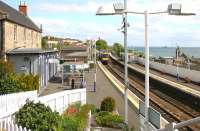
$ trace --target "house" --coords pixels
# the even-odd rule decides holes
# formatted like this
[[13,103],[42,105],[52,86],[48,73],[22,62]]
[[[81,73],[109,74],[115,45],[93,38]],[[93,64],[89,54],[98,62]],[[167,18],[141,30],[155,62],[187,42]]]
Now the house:
[[6,60],[7,60],[6,55],[7,52],[15,49],[22,48],[41,48],[41,43],[42,29],[40,28],[29,18],[28,13],[28,8],[25,4],[21,4],[20,2],[19,9],[20,10],[17,10],[11,7],[2,1],[0,1],[0,57],[5,59]]
[[22,6],[21,2],[19,6],[19,11],[11,7],[5,3],[1,1],[0,2],[0,12],[1,16],[0,23],[0,42],[1,58],[5,58],[4,59],[9,61],[13,64],[14,72],[17,73],[30,74],[39,75],[40,81],[39,80],[40,87],[39,92],[42,92],[47,86],[48,80],[55,75],[55,74],[57,70],[57,63],[55,61],[58,56],[58,51],[56,50],[42,50],[41,45],[42,30],[28,17],[28,13],[27,11],[28,7],[24,4]]

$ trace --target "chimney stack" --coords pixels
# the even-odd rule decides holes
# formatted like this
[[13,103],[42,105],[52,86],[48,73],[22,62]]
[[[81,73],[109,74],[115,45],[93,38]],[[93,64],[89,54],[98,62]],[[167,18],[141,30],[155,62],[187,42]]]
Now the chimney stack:
[[23,5],[20,1],[19,10],[19,12],[24,15],[27,16],[27,6],[25,2],[25,0]]

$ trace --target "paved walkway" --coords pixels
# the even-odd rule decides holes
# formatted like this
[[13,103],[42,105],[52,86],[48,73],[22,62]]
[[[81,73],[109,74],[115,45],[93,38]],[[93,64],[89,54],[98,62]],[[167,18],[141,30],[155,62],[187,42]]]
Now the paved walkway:
[[[99,109],[101,102],[105,97],[110,96],[114,98],[116,102],[116,106],[119,113],[119,114],[124,116],[124,101],[123,96],[113,85],[104,74],[98,66],[97,71],[97,89],[95,93],[91,91],[93,91],[94,74],[94,70],[90,71],[90,73],[85,73],[85,78],[87,82],[87,92],[87,103],[91,104],[95,104]],[[133,127],[134,127],[135,131],[137,131],[139,126],[139,120],[135,110],[133,106],[129,105],[129,116],[128,114],[129,119],[129,123],[128,123],[130,128]]]

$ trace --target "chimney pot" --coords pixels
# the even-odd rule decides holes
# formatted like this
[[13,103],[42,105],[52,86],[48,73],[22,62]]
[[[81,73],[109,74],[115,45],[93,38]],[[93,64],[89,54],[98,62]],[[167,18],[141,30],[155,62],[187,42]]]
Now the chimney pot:
[[26,4],[25,5],[25,0],[23,6],[20,0],[19,11],[20,13],[26,16],[27,16],[27,10],[28,8]]

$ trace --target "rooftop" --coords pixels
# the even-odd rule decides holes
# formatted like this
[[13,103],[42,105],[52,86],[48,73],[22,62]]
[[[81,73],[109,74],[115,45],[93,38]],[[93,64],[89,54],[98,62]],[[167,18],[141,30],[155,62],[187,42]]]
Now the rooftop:
[[89,47],[80,45],[79,46],[75,46],[71,45],[73,46],[68,46],[65,48],[61,50],[64,51],[87,51],[87,48]]
[[27,16],[20,13],[19,11],[8,5],[1,0],[0,1],[0,12],[2,12],[8,16],[2,19],[4,19],[18,24],[34,30],[40,32],[41,32],[41,29]]
[[36,54],[51,53],[58,52],[58,50],[44,50],[40,48],[22,48],[20,49],[14,49],[10,51],[9,51],[6,53],[12,55],[15,54]]

